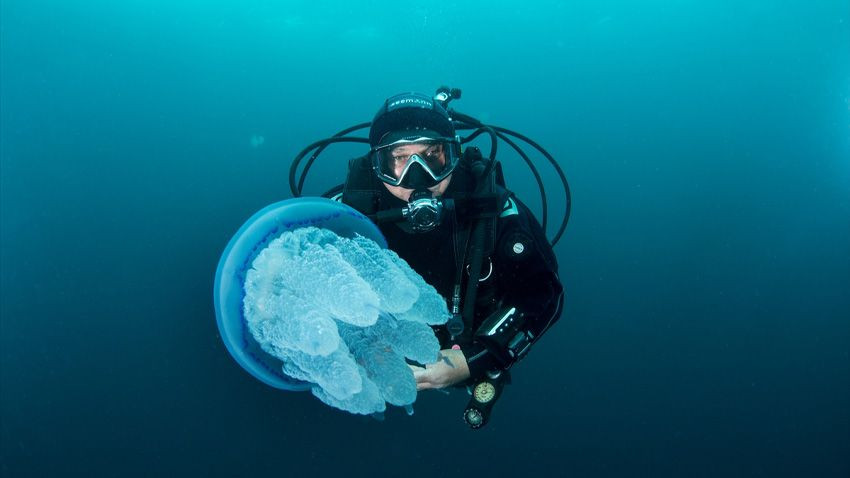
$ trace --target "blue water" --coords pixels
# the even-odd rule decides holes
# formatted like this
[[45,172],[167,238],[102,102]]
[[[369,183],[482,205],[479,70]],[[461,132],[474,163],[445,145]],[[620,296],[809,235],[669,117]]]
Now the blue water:
[[[0,0],[0,472],[3,476],[308,475],[443,476],[849,476],[850,470],[850,20],[848,1],[627,1],[449,2],[378,1],[361,8],[354,1],[222,2]],[[289,196],[286,180],[290,161],[303,145],[370,118],[386,96],[405,90],[432,91],[441,84],[464,88],[456,109],[531,136],[554,153],[570,178],[574,202],[568,233],[555,249],[568,295],[563,318],[519,365],[487,428],[473,433],[460,420],[466,396],[422,393],[413,418],[393,409],[383,423],[331,409],[306,393],[286,393],[265,386],[237,366],[217,335],[212,298],[213,275],[220,253],[239,225],[258,209]],[[346,159],[359,150],[341,147],[322,156],[305,188],[314,195],[343,180]],[[503,148],[509,185],[538,212],[540,203],[530,174]],[[551,200],[550,236],[562,207],[552,169],[543,169]]]

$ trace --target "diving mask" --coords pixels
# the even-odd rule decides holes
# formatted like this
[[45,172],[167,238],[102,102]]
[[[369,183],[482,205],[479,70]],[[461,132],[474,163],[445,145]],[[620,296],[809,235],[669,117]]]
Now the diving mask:
[[415,137],[408,139],[402,139],[373,148],[370,154],[374,171],[380,180],[390,185],[416,190],[429,188],[438,184],[452,173],[460,158],[460,144],[456,138],[443,138]]

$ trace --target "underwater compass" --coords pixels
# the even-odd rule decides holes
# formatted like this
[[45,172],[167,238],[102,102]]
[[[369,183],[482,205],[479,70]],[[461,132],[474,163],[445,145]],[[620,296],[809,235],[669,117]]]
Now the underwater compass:
[[476,401],[483,404],[487,403],[494,399],[496,395],[496,390],[495,386],[491,383],[487,381],[483,381],[478,383],[473,390],[473,396]]

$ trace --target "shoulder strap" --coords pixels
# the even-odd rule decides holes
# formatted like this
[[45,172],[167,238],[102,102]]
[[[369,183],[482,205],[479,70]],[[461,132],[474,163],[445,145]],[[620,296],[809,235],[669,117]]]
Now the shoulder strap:
[[[472,206],[471,210],[477,216],[468,226],[470,232],[467,232],[468,250],[464,248],[465,253],[461,259],[460,266],[468,260],[469,274],[463,304],[463,310],[462,317],[464,325],[462,332],[464,336],[470,336],[473,331],[474,317],[479,285],[479,280],[484,259],[494,253],[496,247],[498,218],[503,211],[512,194],[505,186],[500,163],[496,162],[490,176],[483,179],[488,182],[479,186],[472,196],[475,203],[481,203]],[[461,274],[458,274],[458,280],[455,286],[455,291],[459,291]],[[470,156],[480,160],[480,151]]]

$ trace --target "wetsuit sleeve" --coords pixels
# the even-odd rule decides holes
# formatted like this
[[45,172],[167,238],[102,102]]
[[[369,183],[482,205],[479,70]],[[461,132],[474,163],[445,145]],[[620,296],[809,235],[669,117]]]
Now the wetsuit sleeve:
[[[493,254],[495,279],[497,283],[497,300],[500,310],[514,308],[523,315],[516,328],[528,335],[531,344],[535,342],[560,318],[563,301],[563,288],[558,275],[558,266],[554,253],[539,224],[527,207],[515,198],[511,198],[514,210],[502,214],[498,221],[496,248]],[[491,370],[506,369],[523,356],[511,357],[507,350],[494,350],[493,344],[476,339],[464,349],[472,380]]]

